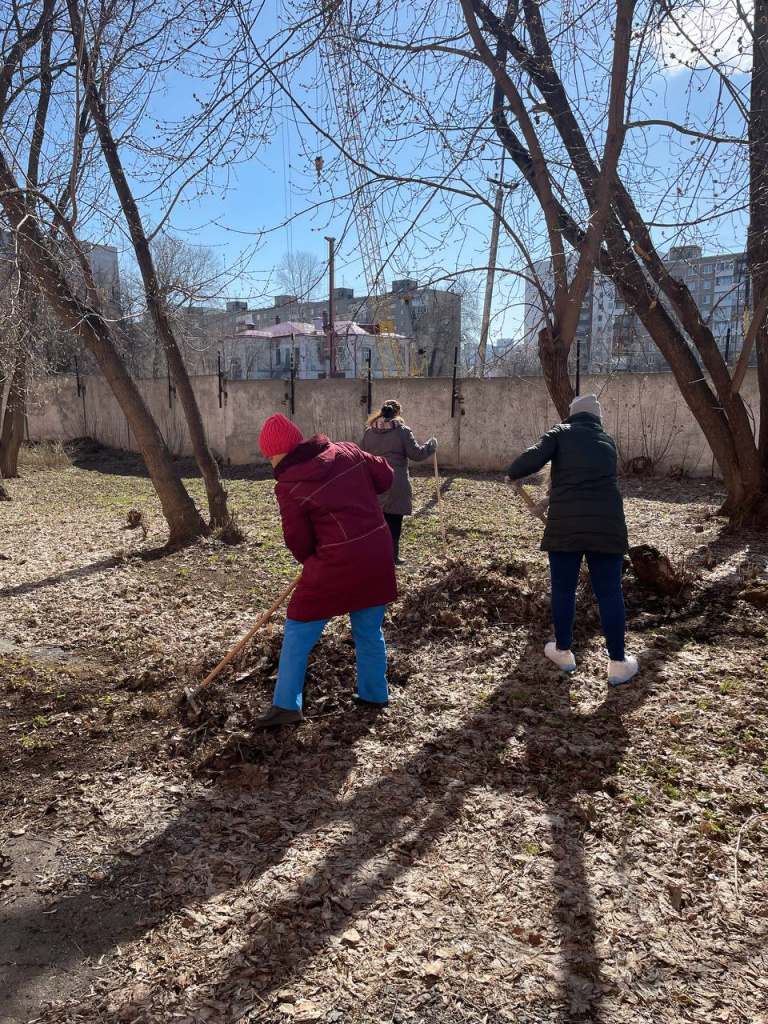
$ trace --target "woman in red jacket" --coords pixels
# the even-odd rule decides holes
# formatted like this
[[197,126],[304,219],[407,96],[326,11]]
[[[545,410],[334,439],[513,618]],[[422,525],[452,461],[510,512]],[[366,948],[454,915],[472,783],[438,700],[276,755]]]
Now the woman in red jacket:
[[356,650],[358,702],[377,707],[387,706],[386,650],[382,627],[386,606],[397,598],[391,535],[379,506],[378,497],[392,486],[393,472],[385,459],[369,455],[350,442],[333,443],[320,434],[305,441],[297,427],[280,413],[267,419],[261,431],[260,446],[264,455],[271,459],[286,546],[305,568],[288,605],[278,676],[271,709],[257,720],[259,726],[269,728],[301,720],[304,679],[309,655],[329,620],[336,615],[349,614]]

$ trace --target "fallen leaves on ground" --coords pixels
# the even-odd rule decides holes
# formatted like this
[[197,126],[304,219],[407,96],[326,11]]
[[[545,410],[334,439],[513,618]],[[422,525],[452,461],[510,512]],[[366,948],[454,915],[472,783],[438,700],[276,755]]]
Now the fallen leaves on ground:
[[[685,591],[664,599],[626,577],[630,651],[640,652],[642,673],[629,687],[607,690],[598,616],[585,580],[578,594],[577,672],[567,678],[543,662],[540,649],[549,637],[547,577],[536,524],[495,479],[446,474],[443,481],[450,558],[441,558],[432,480],[416,477],[417,514],[405,524],[400,599],[386,619],[393,701],[386,713],[353,706],[354,650],[346,622],[332,622],[315,653],[307,679],[307,719],[299,726],[264,734],[253,728],[253,718],[269,704],[281,642],[280,620],[260,634],[192,709],[183,689],[198,684],[293,575],[294,565],[282,546],[270,479],[226,481],[246,542],[231,548],[214,537],[174,553],[156,552],[165,537],[154,494],[131,458],[100,457],[80,466],[30,472],[14,483],[0,526],[0,719],[4,733],[0,814],[0,950],[6,968],[0,1015],[41,1021],[322,1022],[667,1022],[760,1020],[766,1003],[768,726],[765,609],[754,595],[765,590],[768,547],[762,534],[724,534],[713,516],[719,497],[712,481],[628,481],[625,495],[631,536],[661,549],[686,578]],[[149,535],[122,531],[129,509],[140,513]]]

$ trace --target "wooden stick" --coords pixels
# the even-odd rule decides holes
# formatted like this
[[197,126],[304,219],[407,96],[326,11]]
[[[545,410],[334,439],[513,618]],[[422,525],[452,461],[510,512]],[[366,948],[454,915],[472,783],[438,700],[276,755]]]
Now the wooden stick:
[[185,693],[188,700],[194,704],[194,700],[242,650],[261,626],[266,623],[283,603],[298,584],[301,577],[299,574],[280,595],[270,607],[258,620],[245,636],[236,644],[209,675],[195,688],[186,688]]
[[442,541],[443,554],[447,558],[447,546],[445,524],[444,519],[438,466],[436,452],[433,455],[433,459],[436,487],[439,524]]
[[[512,486],[515,490],[522,498],[529,508],[533,510],[535,507],[536,503],[523,486],[516,481],[510,481]],[[538,518],[544,521],[544,516],[537,513],[534,513]]]

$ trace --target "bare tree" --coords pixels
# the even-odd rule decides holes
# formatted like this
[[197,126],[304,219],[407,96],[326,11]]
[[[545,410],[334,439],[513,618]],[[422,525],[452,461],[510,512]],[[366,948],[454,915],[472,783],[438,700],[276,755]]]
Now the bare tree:
[[[37,287],[65,327],[82,340],[93,355],[128,419],[159,497],[174,542],[204,533],[205,525],[181,481],[163,439],[142,398],[118,354],[109,320],[103,313],[85,250],[74,231],[77,184],[84,167],[84,141],[87,124],[82,111],[77,109],[69,175],[63,189],[57,188],[55,175],[44,182],[28,170],[20,185],[14,170],[27,138],[31,137],[30,157],[34,157],[36,134],[26,135],[24,109],[31,92],[46,89],[46,39],[55,37],[57,12],[52,0],[39,5],[15,0],[13,14],[2,38],[2,65],[0,69],[0,125],[4,130],[0,159],[0,203],[11,231],[17,269],[23,287],[30,295]],[[76,262],[84,299],[66,270],[63,255],[66,251]],[[65,67],[71,67],[71,44],[65,44],[56,52]],[[61,152],[55,146],[48,163],[54,165]],[[45,235],[41,225],[49,225],[49,236]],[[64,242],[58,243],[57,232],[63,233]],[[35,127],[40,123],[38,101]],[[69,97],[61,96],[63,109]]]
[[[160,299],[166,311],[186,366],[192,374],[205,372],[219,337],[214,328],[214,318],[209,307],[225,293],[231,277],[217,253],[209,247],[192,244],[168,231],[163,231],[152,240],[151,248]],[[163,343],[148,312],[143,279],[134,264],[123,269],[122,280],[123,310],[127,322],[126,327],[136,347],[137,364],[143,375],[157,377],[167,372]]]
[[[549,319],[538,342],[541,361],[550,396],[564,415],[573,392],[567,367],[584,296],[595,268],[608,277],[658,347],[717,459],[728,494],[722,511],[738,522],[762,522],[766,517],[766,467],[768,459],[768,392],[766,230],[766,106],[764,97],[768,55],[766,0],[749,7],[735,5],[738,32],[752,51],[752,104],[733,81],[725,55],[692,36],[684,14],[706,8],[704,1],[639,0],[545,7],[534,0],[462,0],[447,6],[424,0],[410,5],[404,21],[404,5],[362,0],[353,8],[332,4],[316,9],[325,34],[334,34],[334,55],[343,52],[353,68],[355,116],[375,132],[376,144],[364,154],[344,148],[331,131],[322,136],[330,151],[362,168],[366,188],[411,222],[398,230],[392,246],[413,245],[421,225],[435,252],[461,232],[465,210],[482,205],[490,212],[494,202],[485,182],[484,162],[502,146],[515,169],[516,180],[504,183],[516,194],[503,213],[502,228],[525,275],[544,253],[553,262],[554,295],[541,298]],[[739,188],[749,187],[750,217],[748,272],[752,290],[751,317],[735,372],[726,367],[709,319],[684,282],[673,275],[659,250],[661,234],[683,236],[739,211]],[[683,116],[658,112],[666,59],[660,38],[672,27],[694,56],[688,66],[713,80],[709,107],[690,105]],[[756,342],[762,413],[759,439],[740,391],[750,352]],[[668,144],[692,154],[672,162],[668,174],[654,157],[659,131],[669,132]],[[296,109],[320,135],[322,125],[297,87],[291,95]],[[707,200],[698,185],[703,176],[734,196],[732,203]],[[744,152],[750,154],[749,182],[744,181]],[[424,223],[439,200],[442,214]],[[702,76],[689,86],[692,93],[702,85]]]
[[[76,0],[68,0],[69,17],[85,95],[85,101],[101,145],[102,152],[126,222],[144,285],[147,304],[156,330],[162,341],[167,361],[174,378],[189,430],[194,455],[205,484],[212,526],[224,526],[230,518],[227,506],[227,494],[222,485],[218,465],[208,444],[201,414],[167,309],[162,299],[148,237],[131,187],[125,173],[104,96],[105,81],[99,79]],[[99,23],[94,34],[99,39],[106,26]]]
[[297,298],[296,306],[299,320],[305,315],[304,304],[317,298],[322,283],[327,273],[327,264],[311,252],[298,250],[283,254],[275,272],[277,282],[284,294]]
[[[18,475],[18,456],[23,437],[28,369],[28,352],[34,333],[38,307],[37,292],[32,276],[23,265],[23,256],[7,261],[16,273],[9,275],[7,293],[11,301],[9,305],[15,338],[15,352],[0,436],[0,477],[12,478]],[[32,131],[27,158],[24,204],[27,216],[34,216],[42,149],[45,136],[53,82],[51,59],[53,32],[53,5],[50,1],[44,5],[41,16],[40,45],[39,87]],[[14,288],[13,276],[18,279]]]

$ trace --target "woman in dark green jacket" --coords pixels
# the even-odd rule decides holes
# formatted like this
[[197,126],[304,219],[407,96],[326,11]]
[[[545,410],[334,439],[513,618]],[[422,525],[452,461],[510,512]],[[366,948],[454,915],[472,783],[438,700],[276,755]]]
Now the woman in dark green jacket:
[[614,440],[603,430],[599,402],[594,394],[577,397],[571,404],[569,417],[549,431],[538,442],[513,461],[506,478],[513,485],[551,463],[551,482],[546,521],[541,547],[549,556],[551,583],[551,609],[556,639],[545,646],[545,655],[564,671],[572,672],[577,664],[571,650],[575,612],[575,600],[582,560],[586,557],[592,586],[597,600],[609,658],[608,680],[612,686],[628,682],[638,671],[637,658],[625,654],[624,644],[626,619],[621,582],[623,557],[628,549],[627,531],[617,479],[617,455]]

